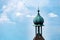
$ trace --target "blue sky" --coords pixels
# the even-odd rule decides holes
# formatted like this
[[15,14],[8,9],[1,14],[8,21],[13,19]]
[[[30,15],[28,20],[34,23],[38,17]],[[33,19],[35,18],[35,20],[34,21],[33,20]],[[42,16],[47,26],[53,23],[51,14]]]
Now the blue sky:
[[46,40],[60,40],[60,0],[0,0],[0,40],[33,40],[33,39],[35,35],[35,31],[34,33],[35,30],[33,24],[34,26],[33,21],[33,20],[37,13],[38,6],[39,4],[40,13],[41,15],[44,19],[44,25],[46,26],[43,26],[43,36],[45,39]]

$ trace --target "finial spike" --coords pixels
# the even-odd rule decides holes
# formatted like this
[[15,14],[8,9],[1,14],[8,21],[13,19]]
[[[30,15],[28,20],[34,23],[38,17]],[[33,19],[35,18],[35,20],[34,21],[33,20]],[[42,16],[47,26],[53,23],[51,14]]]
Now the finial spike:
[[39,12],[40,12],[39,7],[38,5],[38,15],[40,15]]

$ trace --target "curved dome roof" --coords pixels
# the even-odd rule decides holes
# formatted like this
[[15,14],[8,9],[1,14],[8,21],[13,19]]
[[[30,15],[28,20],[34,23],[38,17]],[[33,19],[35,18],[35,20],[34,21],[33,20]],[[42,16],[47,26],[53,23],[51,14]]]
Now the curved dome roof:
[[33,21],[35,25],[43,25],[44,21],[44,19],[40,16],[39,11],[38,9],[38,14],[37,15],[34,19]]

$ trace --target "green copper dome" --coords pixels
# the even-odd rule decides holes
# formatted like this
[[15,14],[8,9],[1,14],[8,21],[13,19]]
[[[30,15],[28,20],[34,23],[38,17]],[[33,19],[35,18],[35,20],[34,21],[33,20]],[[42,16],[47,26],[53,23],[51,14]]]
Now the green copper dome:
[[35,25],[43,25],[44,21],[44,19],[40,16],[39,11],[38,9],[38,14],[37,15],[34,19],[33,21]]

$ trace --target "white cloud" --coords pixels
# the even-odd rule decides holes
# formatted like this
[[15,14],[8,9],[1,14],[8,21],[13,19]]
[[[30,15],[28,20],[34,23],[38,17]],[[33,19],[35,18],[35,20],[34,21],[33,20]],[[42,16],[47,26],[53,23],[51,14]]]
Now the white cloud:
[[15,15],[16,17],[23,16],[23,14],[19,12],[18,11]]
[[21,1],[20,1],[16,4],[16,8],[20,10],[20,9],[24,7],[24,3]]
[[[10,15],[14,14],[14,16],[16,12],[17,14],[16,16],[21,15],[20,13],[17,13],[18,12],[24,11],[22,12],[26,14],[29,13],[29,10],[25,5],[23,1],[16,0],[16,1],[11,0],[7,5],[3,5],[3,13],[10,13]],[[11,13],[12,12],[14,13]]]
[[6,23],[11,23],[15,24],[15,22],[10,21],[10,20],[7,16],[7,14],[3,13],[5,14],[1,14],[0,19],[0,23],[3,23],[1,24]]
[[32,18],[36,17],[33,15],[26,15],[26,17]]
[[58,17],[58,15],[54,13],[49,13],[48,16],[51,17]]
[[18,19],[23,20],[24,16],[23,18],[23,14],[27,15],[25,14],[29,13],[29,10],[25,5],[23,1],[18,0],[14,1],[16,0],[9,0],[9,4],[8,2],[7,5],[3,5],[3,9],[2,7],[3,11],[2,15],[4,13],[9,15],[6,16],[8,16],[12,19],[10,20],[16,21],[20,20]]
[[4,4],[2,8],[3,10],[8,6],[5,5]]

